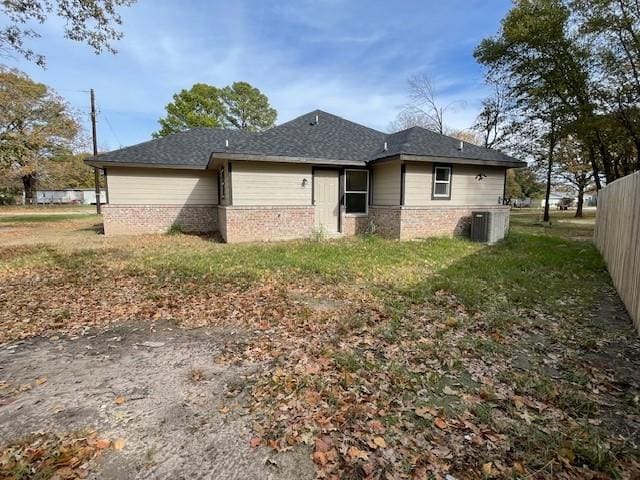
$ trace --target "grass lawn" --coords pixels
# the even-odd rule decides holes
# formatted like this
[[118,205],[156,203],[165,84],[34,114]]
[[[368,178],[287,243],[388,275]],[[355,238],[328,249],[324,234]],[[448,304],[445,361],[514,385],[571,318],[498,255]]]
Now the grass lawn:
[[207,238],[187,235],[105,238],[97,233],[96,217],[79,215],[61,220],[6,216],[0,222],[0,344],[35,335],[52,335],[129,320],[169,320],[187,328],[209,325],[230,326],[251,332],[245,344],[230,347],[218,362],[262,362],[266,367],[252,378],[250,405],[256,442],[283,450],[299,444],[309,444],[318,473],[328,478],[443,478],[447,473],[461,478],[638,478],[640,343],[620,308],[601,257],[590,242],[594,217],[574,221],[566,212],[554,212],[550,226],[540,223],[537,212],[515,211],[510,238],[493,247],[462,240],[441,238],[401,243],[370,237],[320,242],[305,241],[258,245],[222,245]]

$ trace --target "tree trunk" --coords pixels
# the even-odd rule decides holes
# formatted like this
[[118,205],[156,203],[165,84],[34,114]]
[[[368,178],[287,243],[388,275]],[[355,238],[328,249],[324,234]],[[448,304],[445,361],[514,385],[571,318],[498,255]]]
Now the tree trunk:
[[595,185],[598,192],[602,187],[596,158],[595,154],[595,150],[592,144],[590,142],[588,150],[589,159],[592,166]]
[[30,205],[36,203],[36,177],[33,175],[24,175],[22,179],[25,195],[25,204]]
[[576,212],[575,217],[578,218],[582,218],[583,216],[584,191],[584,187],[583,185],[579,185],[578,190],[578,196]]
[[546,190],[545,197],[545,203],[543,219],[544,222],[549,222],[550,218],[550,212],[549,214],[550,207],[549,203],[550,199],[551,187],[551,183],[553,170],[553,166],[555,145],[555,123],[553,119],[550,122],[550,129],[548,138],[549,144],[548,157],[547,180]]
[[600,130],[596,130],[596,136],[598,143],[598,147],[600,152],[602,164],[605,176],[606,183],[609,184],[617,178],[615,171],[615,166],[614,166],[606,146],[599,131]]
[[543,222],[548,222],[550,218],[549,208],[550,208],[549,204],[550,198],[551,186],[551,182],[552,166],[551,159],[549,159],[549,164],[547,174],[547,183],[545,197],[545,204],[543,218]]

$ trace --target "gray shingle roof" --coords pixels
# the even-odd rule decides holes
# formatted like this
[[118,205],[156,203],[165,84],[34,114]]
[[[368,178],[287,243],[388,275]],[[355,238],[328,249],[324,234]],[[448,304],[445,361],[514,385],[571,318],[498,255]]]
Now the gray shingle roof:
[[[130,165],[145,164],[190,168],[206,168],[212,155],[220,157],[231,154],[237,156],[248,155],[253,159],[281,157],[289,161],[312,161],[321,159],[331,163],[363,164],[396,155],[407,155],[484,161],[512,166],[516,160],[501,153],[465,142],[461,151],[459,140],[432,132],[416,126],[390,135],[322,111],[316,110],[263,132],[255,133],[209,128],[197,128],[99,155],[87,161],[95,165],[124,164]],[[387,149],[383,149],[386,141]]]
[[382,147],[386,134],[328,113],[316,110],[261,133],[243,137],[235,142],[231,143],[228,149],[214,150],[218,153],[228,152],[261,155],[353,161],[365,162],[371,159]]
[[89,159],[89,162],[102,163],[145,164],[181,166],[189,168],[206,168],[212,151],[224,147],[226,138],[232,141],[249,134],[240,131],[209,128],[195,128],[168,136],[159,138],[99,155]]
[[512,162],[516,160],[496,150],[481,147],[467,142],[462,142],[464,147],[460,150],[460,140],[425,129],[421,127],[415,126],[387,136],[387,150],[376,155],[375,159],[401,154],[410,155],[482,160],[496,162]]

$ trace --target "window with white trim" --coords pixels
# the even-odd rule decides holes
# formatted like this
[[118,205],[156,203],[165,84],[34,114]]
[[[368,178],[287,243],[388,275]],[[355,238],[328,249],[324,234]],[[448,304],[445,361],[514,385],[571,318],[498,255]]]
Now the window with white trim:
[[345,209],[346,213],[360,214],[367,214],[368,200],[369,178],[367,170],[345,170],[345,186],[344,190],[345,196]]
[[450,166],[435,166],[433,174],[433,187],[432,194],[433,198],[449,199],[451,196],[451,172],[452,170]]

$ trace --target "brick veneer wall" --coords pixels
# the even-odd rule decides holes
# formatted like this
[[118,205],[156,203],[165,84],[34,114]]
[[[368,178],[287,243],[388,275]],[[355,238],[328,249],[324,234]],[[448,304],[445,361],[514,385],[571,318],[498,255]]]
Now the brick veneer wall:
[[218,222],[218,230],[223,239],[226,241],[227,235],[226,227],[227,223],[226,216],[226,207],[222,206],[217,206]]
[[[401,207],[401,225],[399,238],[402,240],[433,236],[451,236],[468,235],[470,228],[472,211],[480,211],[497,210],[509,212],[509,207],[501,206],[482,206],[478,207]],[[507,222],[505,233],[508,229],[508,219],[509,215],[507,213]]]
[[401,206],[369,206],[369,216],[374,232],[386,238],[396,239],[400,238],[401,212]]
[[[501,206],[455,207],[417,207],[395,206],[372,206],[369,210],[370,220],[375,228],[375,232],[384,237],[405,240],[433,236],[449,236],[468,235],[471,221],[471,211],[499,210],[509,212],[509,207]],[[509,214],[506,218],[507,223],[505,233],[508,229]]]
[[229,243],[259,241],[271,241],[304,238],[309,237],[313,231],[315,216],[315,206],[270,206],[266,207],[254,206],[219,206],[219,210],[224,210],[220,216],[225,219],[225,225],[220,227],[220,231],[225,241]]
[[366,215],[359,215],[347,214],[343,212],[342,216],[341,223],[342,234],[347,236],[358,235],[366,233],[369,226],[370,217]]
[[[274,241],[309,237],[313,231],[315,218],[315,207],[311,206],[223,206],[201,205],[178,206],[168,205],[104,205],[103,210],[105,235],[163,233],[175,224],[185,231],[196,232],[213,232],[219,230],[224,240],[229,243],[259,241]],[[501,210],[509,212],[509,206],[452,207],[370,206],[368,216],[342,215],[342,233],[347,236],[365,233],[371,225],[376,233],[384,237],[405,240],[433,236],[467,235],[469,231],[472,210]],[[509,218],[506,214],[506,229],[508,230]]]
[[175,224],[184,231],[193,232],[212,232],[218,230],[218,215],[217,206],[213,205],[116,205],[111,204],[102,206],[102,212],[105,235],[164,233]]

